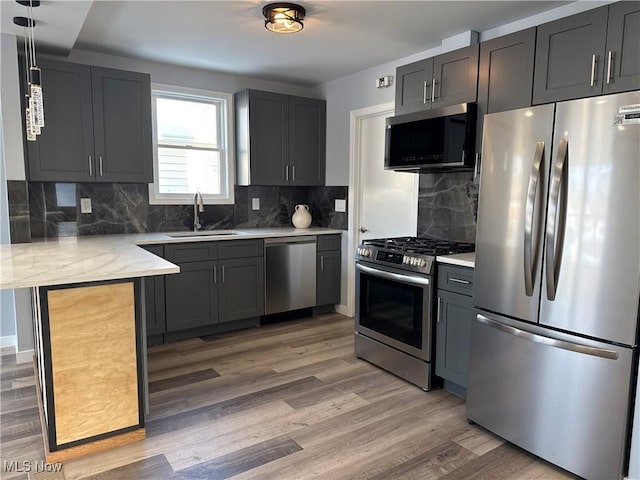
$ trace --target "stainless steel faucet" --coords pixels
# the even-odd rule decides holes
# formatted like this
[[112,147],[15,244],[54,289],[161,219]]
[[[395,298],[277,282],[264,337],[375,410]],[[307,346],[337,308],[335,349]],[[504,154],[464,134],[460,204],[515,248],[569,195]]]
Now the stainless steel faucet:
[[193,213],[194,221],[194,232],[200,230],[202,226],[199,221],[198,212],[204,212],[203,199],[201,194],[197,189],[194,198],[194,215]]

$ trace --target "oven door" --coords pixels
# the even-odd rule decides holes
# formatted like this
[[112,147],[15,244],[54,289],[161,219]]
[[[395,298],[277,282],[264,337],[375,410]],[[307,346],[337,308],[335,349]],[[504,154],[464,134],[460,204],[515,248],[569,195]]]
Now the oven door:
[[419,275],[387,267],[356,262],[356,332],[428,362],[431,357],[431,313],[432,280],[430,276]]

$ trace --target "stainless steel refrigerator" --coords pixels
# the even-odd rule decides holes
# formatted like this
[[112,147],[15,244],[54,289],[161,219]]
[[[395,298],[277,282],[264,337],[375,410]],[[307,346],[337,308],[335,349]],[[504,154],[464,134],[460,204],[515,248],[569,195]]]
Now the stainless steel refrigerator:
[[575,474],[592,479],[622,478],[627,468],[633,399],[637,377],[640,269],[640,92],[631,92],[491,114],[485,117],[477,236],[474,301],[477,316],[473,323],[467,403],[467,418],[511,442]]

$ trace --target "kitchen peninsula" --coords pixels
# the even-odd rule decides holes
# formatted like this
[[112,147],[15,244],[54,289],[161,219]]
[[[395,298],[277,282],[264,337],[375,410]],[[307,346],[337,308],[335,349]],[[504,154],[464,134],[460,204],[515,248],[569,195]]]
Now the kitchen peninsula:
[[64,461],[144,438],[145,372],[145,335],[143,277],[180,273],[178,266],[143,249],[139,245],[226,241],[286,236],[335,234],[343,231],[323,228],[294,229],[288,228],[201,232],[192,235],[188,232],[132,234],[60,238],[28,244],[0,245],[0,289],[32,288],[35,347],[34,360],[47,463]]

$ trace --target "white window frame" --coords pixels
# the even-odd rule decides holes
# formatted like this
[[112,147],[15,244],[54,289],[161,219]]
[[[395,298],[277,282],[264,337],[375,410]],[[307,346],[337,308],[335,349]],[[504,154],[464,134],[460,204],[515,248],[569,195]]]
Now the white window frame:
[[201,99],[205,100],[212,99],[222,102],[221,123],[221,149],[223,153],[221,159],[222,189],[227,191],[220,194],[202,194],[204,204],[216,205],[225,204],[234,204],[235,166],[233,99],[233,94],[153,83],[151,87],[152,95],[153,164],[154,182],[149,185],[149,203],[153,205],[189,205],[193,203],[195,192],[187,194],[177,193],[160,193],[158,178],[158,148],[156,102],[156,97],[167,97]]

